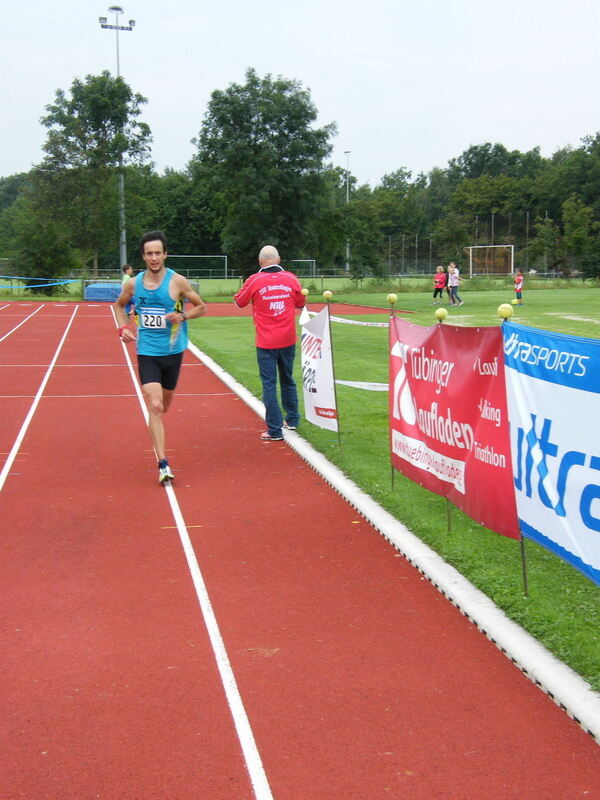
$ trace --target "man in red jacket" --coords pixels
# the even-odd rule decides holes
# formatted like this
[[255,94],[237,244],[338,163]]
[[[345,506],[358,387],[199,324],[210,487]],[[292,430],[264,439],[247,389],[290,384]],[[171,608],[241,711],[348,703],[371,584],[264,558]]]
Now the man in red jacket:
[[[293,375],[293,370],[297,337],[295,310],[304,307],[305,300],[300,283],[294,274],[283,269],[280,265],[280,255],[275,247],[268,245],[261,249],[258,257],[260,268],[258,272],[250,276],[234,297],[234,302],[240,309],[252,302],[253,318],[256,334],[255,340],[259,372],[262,384],[267,431],[261,434],[262,441],[279,441],[283,439],[282,428],[294,430],[298,425],[300,419],[296,384]],[[279,374],[279,379],[284,418],[277,398],[277,380]]]

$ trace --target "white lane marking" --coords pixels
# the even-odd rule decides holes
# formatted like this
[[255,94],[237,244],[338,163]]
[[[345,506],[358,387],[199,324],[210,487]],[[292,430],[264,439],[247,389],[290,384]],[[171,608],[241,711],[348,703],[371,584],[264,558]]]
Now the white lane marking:
[[[115,393],[111,394],[90,394],[68,395],[45,395],[45,399],[92,399],[113,397],[120,398],[128,398],[135,397],[135,394],[121,393]],[[223,392],[219,393],[181,393],[177,395],[178,398],[185,397],[189,397],[236,396],[234,392]],[[0,399],[31,399],[35,395],[0,395]]]
[[[121,368],[125,368],[122,363],[118,364],[95,363],[91,364],[70,364],[66,363],[64,364],[56,365],[56,369],[87,368],[91,368],[95,369],[108,367],[109,368],[113,368],[117,367]],[[12,369],[22,367],[28,368],[31,367],[46,367],[48,364],[31,364],[21,363],[19,364],[0,364],[0,368],[8,368]],[[186,363],[182,365],[182,369],[188,369],[195,366],[204,367],[204,365],[199,363],[195,364]]]
[[26,322],[32,317],[40,311],[44,306],[44,304],[42,304],[34,311],[6,334],[0,338],[0,342],[1,342],[13,333]]
[[[259,800],[274,800],[244,705],[209,596],[187,529],[173,486],[169,483],[165,488],[182,545],[213,651],[222,683],[227,699],[255,796]],[[148,423],[148,411],[139,386],[127,347],[121,343],[146,423]]]
[[21,445],[40,400],[67,336],[76,314],[79,306],[76,306],[71,316],[51,362],[47,370],[32,404],[0,474],[0,492],[1,492],[9,472]]

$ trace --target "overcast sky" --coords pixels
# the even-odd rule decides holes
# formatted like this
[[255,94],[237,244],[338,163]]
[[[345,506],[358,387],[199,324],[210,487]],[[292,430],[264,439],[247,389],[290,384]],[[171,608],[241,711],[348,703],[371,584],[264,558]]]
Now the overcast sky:
[[[198,134],[212,90],[243,82],[246,68],[299,81],[309,91],[319,113],[318,124],[336,122],[337,130],[331,162],[345,168],[348,149],[350,171],[361,182],[375,186],[385,174],[405,166],[415,174],[443,166],[470,146],[488,141],[525,151],[539,145],[545,157],[566,145],[578,146],[582,137],[600,130],[600,1],[596,0],[350,0],[221,0],[209,3],[198,0],[126,0],[120,22],[135,19],[135,31],[119,34],[121,73],[133,89],[149,99],[142,115],[153,133],[153,159],[158,170],[184,168],[195,151],[190,140]],[[97,17],[108,14],[108,3],[77,0],[21,0],[4,5],[1,20],[0,62],[1,76],[0,177],[27,170],[41,160],[46,131],[38,121],[59,88],[68,91],[74,78],[109,70],[116,74],[116,34],[100,28]]]

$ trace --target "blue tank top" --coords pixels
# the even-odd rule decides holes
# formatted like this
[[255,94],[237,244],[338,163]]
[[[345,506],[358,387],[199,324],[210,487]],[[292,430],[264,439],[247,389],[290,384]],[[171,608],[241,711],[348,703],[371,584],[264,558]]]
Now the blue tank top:
[[154,290],[147,289],[142,282],[145,272],[137,275],[135,279],[134,301],[138,328],[137,353],[143,355],[159,356],[182,352],[188,345],[187,325],[185,321],[171,324],[165,319],[167,313],[184,309],[182,299],[173,300],[169,293],[169,285],[174,274],[173,270],[167,268],[165,275],[159,287]]

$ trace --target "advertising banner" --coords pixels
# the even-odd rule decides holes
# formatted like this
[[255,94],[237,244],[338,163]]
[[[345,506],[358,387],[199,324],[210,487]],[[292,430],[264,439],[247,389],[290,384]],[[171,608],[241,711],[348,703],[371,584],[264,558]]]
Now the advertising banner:
[[301,354],[305,418],[319,427],[337,432],[338,424],[331,343],[328,316],[328,308],[324,308],[307,322],[301,317]]
[[519,537],[510,453],[510,442],[502,352],[502,332],[500,327],[464,328],[440,324],[425,329],[392,315],[390,322],[390,447],[393,466],[414,481],[450,500],[472,518],[493,531],[514,538]]
[[599,585],[600,583],[600,342],[531,328],[507,321],[503,326],[508,403],[511,422],[511,441],[517,509],[523,535],[538,542],[570,563]]

